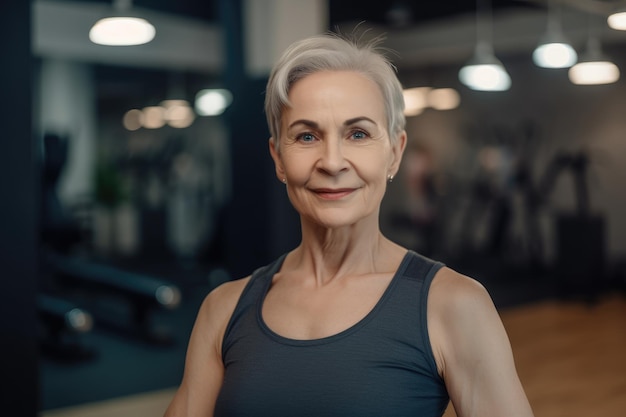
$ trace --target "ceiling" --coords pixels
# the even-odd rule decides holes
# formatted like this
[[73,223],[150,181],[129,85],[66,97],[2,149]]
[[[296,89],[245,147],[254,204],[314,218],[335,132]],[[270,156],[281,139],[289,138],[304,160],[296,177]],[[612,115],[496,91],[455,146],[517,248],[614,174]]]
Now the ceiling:
[[[110,11],[115,0],[35,0],[35,30],[34,53],[39,56],[62,57],[96,63],[136,67],[184,70],[194,72],[220,74],[223,61],[219,58],[223,55],[220,28],[220,4],[230,0],[134,0],[131,5],[142,13],[150,13],[150,20],[159,27],[159,37],[149,44],[136,48],[104,48],[91,44],[85,35],[93,23]],[[424,46],[435,50],[440,48],[441,41],[452,42],[451,35],[464,44],[461,48],[467,49],[475,36],[475,15],[477,4],[482,8],[491,6],[495,9],[494,16],[505,11],[541,11],[545,8],[542,0],[448,0],[444,2],[407,0],[327,0],[329,28],[342,30],[363,22],[376,33],[383,33],[391,44],[385,46],[407,55],[419,55],[428,61],[422,50]],[[409,51],[398,48],[392,43],[396,35],[425,40],[426,44],[416,50],[420,43],[411,41],[407,44]],[[416,33],[429,27],[435,28],[437,33]],[[463,22],[454,22],[453,18],[464,18]],[[451,54],[451,50],[442,50],[446,54]],[[586,1],[582,0],[557,0],[562,1]]]
[[[392,0],[388,1],[374,0],[328,0],[329,18],[330,28],[346,22],[363,21],[393,27],[413,26],[426,21],[435,21],[466,13],[473,13],[476,9],[477,2],[469,0],[462,0],[430,1],[422,2],[415,0]],[[205,20],[210,22],[217,23],[219,16],[219,0],[133,0],[134,6],[166,13]],[[546,1],[536,0],[491,0],[491,6],[496,10],[504,10],[514,8],[543,8]],[[112,0],[71,0],[78,2],[112,4]],[[488,5],[488,0],[477,0]]]
[[[35,27],[44,27],[36,38],[34,52],[41,56],[60,56],[94,63],[102,94],[112,96],[143,95],[142,91],[167,85],[173,71],[187,72],[187,82],[195,82],[194,76],[201,75],[198,83],[206,83],[206,77],[220,77],[222,56],[219,28],[219,3],[231,0],[133,0],[134,8],[153,11],[156,15],[150,18],[161,19],[159,28],[168,34],[138,49],[97,47],[89,43],[86,35],[90,26],[89,19],[112,5],[112,0],[36,0]],[[328,0],[329,27],[333,28],[365,22],[387,36],[386,46],[397,52],[402,59],[397,66],[410,70],[441,65],[457,64],[466,61],[471,54],[475,44],[477,3],[480,8],[494,7],[494,46],[499,54],[516,54],[530,52],[545,29],[547,0],[449,0],[443,1],[393,0]],[[622,0],[551,0],[566,6],[568,14],[563,16],[563,26],[569,39],[583,47],[587,34],[588,20],[586,14],[603,14]],[[607,39],[626,44],[626,34],[605,32],[603,36]],[[57,18],[54,27],[48,27],[54,19],[49,18],[53,15]]]
[[[611,9],[626,0],[459,0],[433,1],[401,0],[327,0],[329,29],[349,30],[362,21],[375,33],[386,35],[386,46],[409,58],[401,63],[411,68],[464,61],[472,52],[476,37],[476,10],[493,10],[493,42],[498,51],[504,53],[528,52],[545,32],[548,2],[559,7],[562,26],[571,42],[583,47],[589,31],[589,16],[598,15],[598,26]],[[143,13],[150,13],[151,19],[160,19],[159,33],[166,35],[138,49],[125,48],[113,50],[91,46],[84,35],[90,27],[76,27],[105,10],[110,10],[114,0],[34,0],[41,5],[56,5],[56,8],[40,12],[42,25],[50,24],[49,15],[56,10],[60,23],[38,39],[51,44],[59,32],[65,32],[55,45],[43,45],[42,49],[50,50],[58,54],[66,53],[89,61],[156,68],[171,68],[177,65],[191,71],[219,73],[221,69],[222,44],[220,36],[220,4],[229,4],[229,0],[133,0],[132,5]],[[624,42],[624,35],[605,31],[600,36],[606,40]],[[72,9],[80,10],[83,15],[72,15]],[[159,42],[170,41],[167,45]],[[68,33],[73,26],[74,32]]]

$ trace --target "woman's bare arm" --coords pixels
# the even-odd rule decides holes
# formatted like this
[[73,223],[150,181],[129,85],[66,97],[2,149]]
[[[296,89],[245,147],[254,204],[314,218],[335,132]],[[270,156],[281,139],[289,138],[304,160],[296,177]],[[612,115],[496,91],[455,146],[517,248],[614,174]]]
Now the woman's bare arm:
[[440,371],[443,377],[458,417],[532,417],[533,413],[517,374],[509,340],[498,314],[488,293],[481,284],[450,269],[443,268],[432,284],[428,307],[429,317],[428,321],[431,339]]
[[213,417],[215,402],[222,384],[224,369],[221,354],[222,339],[227,325],[242,291],[249,278],[226,283],[213,290],[205,299],[201,306],[192,331],[187,351],[183,378],[181,384],[167,410],[164,417],[194,417],[199,416]]

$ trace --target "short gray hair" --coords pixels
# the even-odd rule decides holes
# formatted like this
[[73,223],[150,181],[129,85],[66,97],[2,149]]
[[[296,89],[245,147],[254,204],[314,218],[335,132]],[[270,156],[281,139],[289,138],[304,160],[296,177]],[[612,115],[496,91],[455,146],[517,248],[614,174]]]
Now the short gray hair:
[[330,33],[311,37],[295,42],[285,51],[272,70],[266,88],[265,109],[269,130],[277,146],[280,138],[281,119],[284,108],[290,105],[288,97],[291,87],[299,80],[314,73],[322,71],[354,71],[362,74],[378,85],[385,102],[387,130],[393,144],[405,127],[404,102],[401,84],[397,77],[395,68],[378,47],[381,38],[366,42],[348,39],[339,35]]

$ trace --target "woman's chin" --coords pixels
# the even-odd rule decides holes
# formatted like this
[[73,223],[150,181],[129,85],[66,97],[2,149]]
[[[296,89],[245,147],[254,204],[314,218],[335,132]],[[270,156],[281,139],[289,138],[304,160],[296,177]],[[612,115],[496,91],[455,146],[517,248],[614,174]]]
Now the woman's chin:
[[351,228],[360,224],[372,223],[367,220],[370,216],[368,215],[357,215],[348,213],[344,210],[338,212],[334,212],[317,213],[313,216],[309,217],[307,216],[303,216],[303,220],[307,220],[314,228],[335,229]]

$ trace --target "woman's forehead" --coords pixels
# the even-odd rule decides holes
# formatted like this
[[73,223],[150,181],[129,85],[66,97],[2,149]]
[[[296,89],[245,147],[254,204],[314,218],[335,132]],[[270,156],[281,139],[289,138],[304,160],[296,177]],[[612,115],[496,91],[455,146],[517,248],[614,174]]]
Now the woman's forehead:
[[289,92],[289,96],[293,95],[294,90],[302,89],[304,85],[308,87],[312,85],[316,88],[328,85],[336,87],[350,88],[356,86],[377,92],[382,97],[382,93],[376,83],[366,75],[360,72],[351,70],[322,70],[304,76],[293,83],[290,87]]
[[306,76],[295,83],[289,93],[290,106],[283,109],[283,117],[297,114],[310,112],[314,113],[335,112],[337,116],[344,115],[351,118],[365,115],[370,118],[385,117],[383,96],[376,83],[360,73],[352,71],[323,71]]

